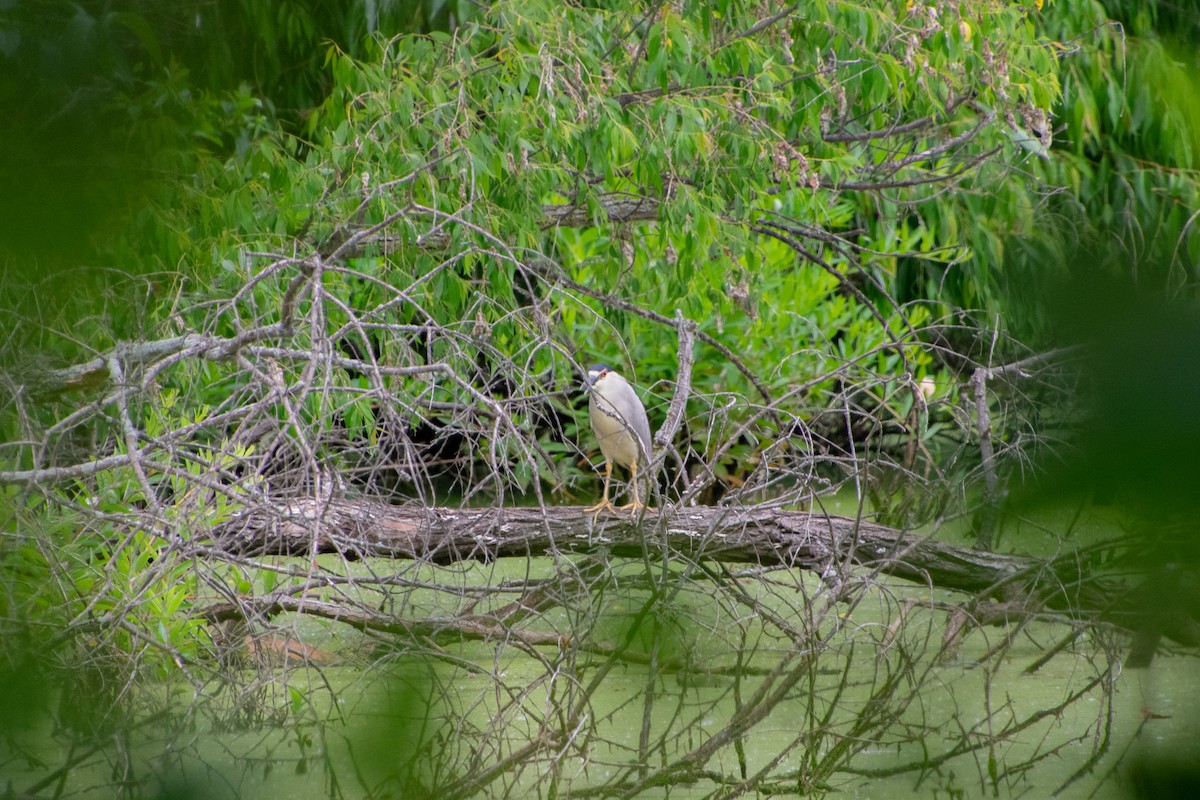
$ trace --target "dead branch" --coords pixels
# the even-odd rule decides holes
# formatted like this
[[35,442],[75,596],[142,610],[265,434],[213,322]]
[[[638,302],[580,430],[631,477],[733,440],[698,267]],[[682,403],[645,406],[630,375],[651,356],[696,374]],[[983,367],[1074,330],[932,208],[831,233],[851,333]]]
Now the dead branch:
[[[605,552],[614,557],[642,559],[649,552],[668,552],[694,560],[706,559],[821,571],[834,559],[846,559],[866,569],[937,588],[955,590],[1001,601],[1014,617],[1043,612],[1091,618],[1135,630],[1141,621],[1140,612],[1120,582],[1086,573],[1078,563],[985,552],[947,544],[877,524],[833,515],[763,508],[692,507],[638,518],[610,515],[594,518],[581,507],[451,509],[391,505],[365,500],[305,498],[249,509],[213,531],[219,547],[240,554],[310,556],[319,553],[339,553],[350,559],[373,557],[419,560],[440,564],[511,557],[528,558],[553,554]],[[1181,617],[1164,621],[1173,640],[1191,646],[1200,645],[1200,621]]]
[[[655,198],[610,193],[601,196],[598,200],[598,206],[610,223],[624,223],[636,221],[653,221],[658,219],[660,208],[660,201]],[[584,227],[592,224],[596,221],[592,210],[588,205],[570,204],[545,204],[542,209],[544,219],[543,227]]]
[[[568,640],[561,634],[526,631],[504,626],[493,618],[481,615],[471,615],[450,620],[404,620],[377,610],[361,607],[353,608],[329,602],[312,599],[281,596],[252,604],[253,612],[266,618],[287,612],[301,613],[344,623],[361,630],[383,632],[428,638],[436,641],[444,638],[494,640],[516,639],[528,645],[565,645]],[[251,608],[252,601],[243,598],[239,603],[222,603],[205,608],[201,613],[210,622],[243,620]]]

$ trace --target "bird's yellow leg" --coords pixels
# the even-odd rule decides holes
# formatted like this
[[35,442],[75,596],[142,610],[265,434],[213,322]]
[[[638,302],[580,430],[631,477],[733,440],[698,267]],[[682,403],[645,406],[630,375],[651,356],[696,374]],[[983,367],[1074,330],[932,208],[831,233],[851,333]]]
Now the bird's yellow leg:
[[612,471],[612,462],[606,459],[605,464],[605,474],[602,500],[594,506],[588,507],[583,510],[591,512],[594,516],[605,510],[613,511],[614,507],[609,499],[609,487]]
[[632,502],[619,507],[619,510],[625,510],[635,512],[642,509],[649,511],[654,511],[639,499],[638,484],[639,486],[637,463],[635,460],[630,468],[631,474]]

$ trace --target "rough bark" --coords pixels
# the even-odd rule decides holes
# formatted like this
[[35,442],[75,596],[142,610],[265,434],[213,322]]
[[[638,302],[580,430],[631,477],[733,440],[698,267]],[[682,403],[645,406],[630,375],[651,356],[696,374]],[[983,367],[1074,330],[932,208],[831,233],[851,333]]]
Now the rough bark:
[[641,557],[646,549],[668,549],[689,557],[826,570],[832,561],[851,557],[857,563],[910,579],[979,592],[1032,566],[1028,559],[953,547],[869,522],[816,513],[747,508],[690,507],[666,513],[650,512],[639,518],[623,514],[594,515],[579,506],[458,509],[396,506],[362,500],[306,498],[248,511],[221,527],[216,536],[224,547],[247,555],[304,555],[337,552],[351,558],[374,557],[421,559],[443,564],[467,560],[541,556],[553,552],[591,553],[601,548],[618,557]]
[[[1014,616],[1045,612],[1103,620],[1136,630],[1142,618],[1123,583],[1086,574],[1075,561],[1058,561],[985,552],[951,545],[868,522],[838,516],[776,509],[693,507],[635,517],[607,514],[596,517],[580,507],[450,509],[395,506],[360,500],[307,498],[247,511],[214,532],[220,547],[246,555],[306,555],[335,552],[349,558],[421,559],[440,564],[511,557],[533,557],[556,553],[587,553],[603,550],[613,557],[641,558],[647,553],[669,552],[684,557],[814,570],[832,580],[852,580],[870,570],[935,587],[977,595],[980,603],[995,601]],[[1200,645],[1200,624],[1189,618],[1163,621],[1166,636],[1190,646]],[[842,568],[858,567],[853,574]]]

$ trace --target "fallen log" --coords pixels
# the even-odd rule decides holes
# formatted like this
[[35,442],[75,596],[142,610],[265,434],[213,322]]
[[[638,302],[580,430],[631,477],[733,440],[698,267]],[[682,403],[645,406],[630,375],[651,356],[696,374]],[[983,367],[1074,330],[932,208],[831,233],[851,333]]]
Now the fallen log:
[[[614,557],[637,558],[670,552],[679,557],[813,570],[834,581],[848,576],[848,569],[884,574],[938,588],[968,593],[982,603],[999,602],[1015,615],[1044,612],[1106,622],[1136,631],[1145,618],[1125,583],[1102,575],[1091,575],[1076,558],[1046,559],[973,550],[867,521],[826,514],[755,507],[690,507],[640,515],[606,514],[595,516],[578,506],[451,509],[391,505],[367,500],[302,498],[248,509],[213,531],[218,547],[238,554],[307,556],[336,552],[347,558],[421,559],[438,565],[473,560],[605,552]],[[1200,646],[1200,623],[1185,614],[1161,622],[1168,637],[1187,646]]]
[[439,564],[510,557],[534,557],[557,553],[587,553],[603,549],[618,557],[642,557],[645,551],[665,548],[689,557],[824,570],[849,556],[855,563],[911,580],[976,593],[1003,585],[1009,578],[1045,563],[1037,560],[952,546],[864,520],[807,512],[735,507],[693,507],[641,515],[603,514],[596,516],[578,506],[523,507],[458,509],[392,505],[364,500],[303,498],[247,510],[214,532],[220,546],[243,555],[310,555],[336,552],[352,559],[372,557],[425,560]]

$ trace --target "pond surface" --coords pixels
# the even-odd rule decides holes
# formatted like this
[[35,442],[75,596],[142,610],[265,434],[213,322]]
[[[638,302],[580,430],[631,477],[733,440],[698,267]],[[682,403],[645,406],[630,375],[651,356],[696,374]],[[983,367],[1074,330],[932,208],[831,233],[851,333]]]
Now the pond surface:
[[[603,563],[607,584],[540,613],[527,630],[562,633],[564,645],[496,640],[435,640],[436,633],[367,635],[342,623],[295,614],[276,618],[276,629],[336,659],[322,666],[243,660],[229,683],[149,682],[134,709],[167,709],[169,721],[73,744],[48,721],[0,749],[0,787],[68,798],[135,797],[427,797],[414,783],[448,785],[462,770],[487,768],[561,723],[576,725],[566,745],[549,747],[490,782],[484,797],[596,796],[588,790],[679,760],[719,733],[778,669],[798,669],[802,679],[790,684],[736,746],[721,747],[703,764],[709,775],[736,780],[742,773],[801,777],[848,742],[852,744],[838,771],[824,772],[808,792],[846,798],[918,798],[1051,797],[1110,800],[1131,796],[1128,768],[1133,755],[1196,751],[1200,738],[1200,674],[1195,656],[1159,655],[1148,670],[1121,671],[1111,632],[1082,631],[1072,642],[1068,623],[1050,620],[970,629],[949,657],[939,649],[949,608],[962,598],[874,576],[851,603],[826,603],[820,578],[792,570],[732,572],[725,581],[683,570],[677,575],[637,561]],[[389,578],[400,572],[411,582],[403,591],[365,591],[371,605],[406,619],[446,619],[476,598],[472,590],[552,574],[565,563],[548,559],[420,568],[381,562],[353,564],[323,556],[317,567],[332,575]],[[855,721],[891,681],[895,719],[855,733]],[[643,789],[636,797],[708,798],[718,787],[710,780]],[[928,761],[964,742],[977,748],[923,771],[888,774],[901,766]],[[650,586],[664,574],[670,596],[648,617],[639,617]],[[1025,669],[1063,642],[1067,645],[1030,675]],[[1111,704],[1100,686],[1086,687],[1106,675],[1112,682]],[[624,643],[627,657],[613,663],[609,656]],[[775,781],[770,790],[788,794],[787,781]],[[803,637],[780,635],[792,622]],[[312,564],[278,559],[304,572]]]
[[[395,730],[398,705],[380,700],[382,687],[361,669],[340,667],[323,669],[323,675],[292,673],[293,687],[316,686],[337,696],[336,705],[345,721],[295,723],[238,732],[216,732],[199,719],[192,733],[175,733],[169,745],[151,730],[111,742],[53,785],[60,797],[94,798],[120,796],[123,784],[149,789],[165,778],[169,796],[218,798],[366,796],[362,785],[386,780],[389,770],[363,761],[363,757],[387,760],[391,742],[371,738]],[[1048,797],[1088,760],[1097,742],[1106,711],[1097,697],[995,749],[1000,776],[993,794],[985,753],[962,756],[923,776],[909,774],[877,779],[843,774],[830,783],[832,798],[919,798]],[[1194,746],[1200,739],[1196,662],[1188,657],[1162,657],[1149,670],[1129,671],[1117,678],[1111,752],[1058,797],[1107,800],[1132,796],[1125,770],[1113,771],[1118,754],[1153,753]],[[1037,675],[1024,675],[1021,658],[1015,658],[992,683],[991,694],[1018,709],[1042,709],[1059,703],[1081,656],[1055,659]],[[637,750],[638,728],[617,716],[602,725],[605,740],[623,746],[589,754],[593,762],[567,758],[563,771],[569,787],[603,784],[618,769],[605,761],[624,762]],[[944,667],[944,692],[923,697],[923,714],[983,714],[982,681],[961,665]],[[756,751],[774,755],[794,738],[784,706],[747,738],[746,749],[753,768]],[[1005,764],[1023,762],[1054,730],[1072,729],[1080,739],[1059,754],[1018,775],[1004,775]],[[863,770],[885,769],[920,756],[917,747],[866,749],[853,764]],[[615,682],[595,703],[606,715],[636,699],[643,676],[634,674]],[[61,764],[80,752],[56,744],[45,729],[22,744],[47,765]],[[14,789],[28,788],[47,772],[9,761],[0,775]],[[698,708],[719,710],[726,686],[687,687]],[[677,787],[644,791],[640,796],[690,798],[710,797],[712,787]],[[490,688],[484,676],[452,675],[455,691],[467,698]],[[715,758],[709,768],[729,774],[738,773],[730,751]],[[1040,653],[1032,646],[1019,656],[1037,657]],[[716,719],[699,721],[701,726],[716,725]]]

